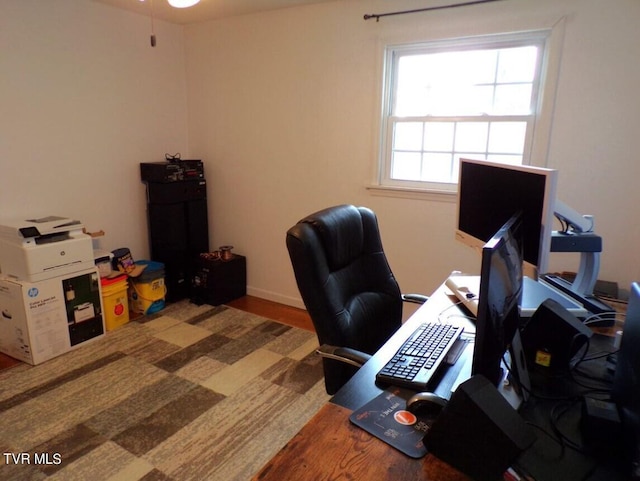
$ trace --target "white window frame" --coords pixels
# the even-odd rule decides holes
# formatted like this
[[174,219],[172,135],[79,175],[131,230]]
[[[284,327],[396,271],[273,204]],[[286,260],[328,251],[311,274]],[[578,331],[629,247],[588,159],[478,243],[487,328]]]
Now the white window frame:
[[[556,24],[553,28],[502,34],[503,33],[440,40],[384,45],[383,77],[379,153],[377,161],[377,176],[371,189],[378,190],[456,194],[457,182],[443,183],[391,179],[392,138],[395,122],[412,121],[463,120],[482,121],[497,118],[480,116],[472,117],[437,117],[433,116],[400,118],[394,118],[391,111],[393,103],[395,66],[400,55],[421,52],[430,53],[468,49],[498,48],[527,45],[537,45],[540,49],[537,72],[532,99],[531,113],[527,116],[518,116],[517,121],[527,117],[527,131],[523,155],[523,165],[546,166],[552,115],[563,30]],[[506,121],[516,117],[501,117]]]

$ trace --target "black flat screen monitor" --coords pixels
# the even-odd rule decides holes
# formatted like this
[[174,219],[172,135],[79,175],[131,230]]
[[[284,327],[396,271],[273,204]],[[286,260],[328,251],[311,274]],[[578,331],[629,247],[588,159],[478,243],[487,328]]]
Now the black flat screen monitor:
[[458,195],[458,215],[456,231],[456,239],[474,248],[481,248],[506,221],[516,212],[522,211],[523,256],[525,263],[525,274],[533,279],[547,272],[554,213],[557,184],[557,170],[531,166],[502,164],[483,160],[460,159]]
[[481,374],[498,387],[503,375],[501,361],[520,325],[519,306],[523,286],[522,229],[521,213],[518,213],[510,218],[490,239],[483,247],[475,340],[472,369],[472,375]]

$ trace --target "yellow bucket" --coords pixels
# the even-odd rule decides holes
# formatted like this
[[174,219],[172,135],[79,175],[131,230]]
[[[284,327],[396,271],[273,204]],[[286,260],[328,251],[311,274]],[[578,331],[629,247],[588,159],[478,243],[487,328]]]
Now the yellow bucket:
[[164,264],[152,261],[138,261],[136,264],[146,265],[145,269],[139,277],[132,278],[129,287],[129,300],[132,312],[143,314],[151,314],[162,310],[165,306],[166,287],[164,279]]
[[129,308],[127,290],[128,283],[126,274],[113,279],[101,279],[102,294],[106,331],[113,330],[129,322]]

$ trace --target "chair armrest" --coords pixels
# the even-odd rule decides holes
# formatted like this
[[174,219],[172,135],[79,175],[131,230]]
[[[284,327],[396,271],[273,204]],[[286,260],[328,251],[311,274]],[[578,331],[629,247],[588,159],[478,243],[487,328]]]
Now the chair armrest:
[[402,294],[402,301],[407,302],[419,304],[423,304],[428,301],[429,297],[424,295],[418,294]]
[[359,368],[371,358],[371,355],[354,349],[323,344],[316,351],[321,357],[331,359],[349,364]]

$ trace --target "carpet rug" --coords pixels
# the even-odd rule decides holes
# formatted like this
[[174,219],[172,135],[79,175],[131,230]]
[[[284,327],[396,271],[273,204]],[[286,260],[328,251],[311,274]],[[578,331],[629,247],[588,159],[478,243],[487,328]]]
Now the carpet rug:
[[168,306],[162,311],[132,322],[70,352],[37,366],[20,365],[0,373],[0,480],[120,480],[169,481],[248,480],[329,400],[324,388],[321,359],[313,353],[318,344],[315,334],[225,306],[196,305],[182,301]]

